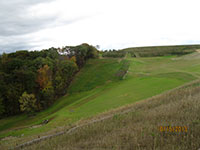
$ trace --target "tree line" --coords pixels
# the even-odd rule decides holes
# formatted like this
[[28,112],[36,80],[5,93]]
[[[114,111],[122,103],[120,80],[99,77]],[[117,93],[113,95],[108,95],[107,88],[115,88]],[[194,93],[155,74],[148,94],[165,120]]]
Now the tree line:
[[[56,99],[67,93],[67,89],[69,86],[75,75],[84,65],[89,58],[98,58],[98,52],[96,48],[90,45],[86,44],[82,44],[74,47],[52,48],[48,49],[39,51],[18,51],[14,53],[0,55],[0,117],[9,116],[22,113],[32,114],[39,111],[43,110],[47,108],[54,103]],[[58,54],[62,51],[66,52],[66,55],[62,55]]]
[[106,51],[102,52],[102,57],[107,57],[120,58],[125,57],[126,53],[126,52],[114,50],[104,50]]

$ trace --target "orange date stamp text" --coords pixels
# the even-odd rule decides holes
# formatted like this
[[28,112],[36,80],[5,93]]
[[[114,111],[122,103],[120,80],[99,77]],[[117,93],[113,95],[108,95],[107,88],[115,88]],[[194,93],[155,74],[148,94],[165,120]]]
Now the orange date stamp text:
[[179,132],[183,132],[187,133],[188,131],[188,130],[187,126],[159,126],[159,131],[162,132],[173,132],[178,133]]

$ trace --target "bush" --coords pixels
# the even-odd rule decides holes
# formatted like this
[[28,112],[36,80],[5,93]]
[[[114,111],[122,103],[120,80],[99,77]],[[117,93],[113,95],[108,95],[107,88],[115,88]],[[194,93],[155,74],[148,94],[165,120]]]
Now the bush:
[[20,98],[19,100],[20,106],[20,110],[23,112],[25,112],[29,114],[35,112],[37,109],[36,101],[37,101],[34,94],[27,94],[25,91]]

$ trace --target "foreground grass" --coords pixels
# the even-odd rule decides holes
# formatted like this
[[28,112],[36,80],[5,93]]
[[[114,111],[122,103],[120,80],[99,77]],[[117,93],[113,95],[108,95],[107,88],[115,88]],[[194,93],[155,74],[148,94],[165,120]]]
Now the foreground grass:
[[[195,86],[177,90],[148,100],[139,102],[132,105],[126,106],[129,110],[131,107],[131,112],[125,113],[127,114],[115,115],[109,119],[80,128],[75,131],[69,135],[65,135],[50,139],[34,145],[30,146],[24,149],[33,150],[38,149],[46,150],[57,149],[61,150],[80,149],[88,149],[92,150],[107,149],[111,150],[122,149],[126,150],[130,149],[147,150],[151,149],[164,150],[174,149],[179,150],[186,150],[191,149],[197,150],[200,146],[200,100],[199,102],[200,96],[200,86]],[[172,126],[170,127],[178,126],[187,126],[187,131],[175,131],[170,130],[164,132],[160,131],[160,126]],[[126,108],[124,106],[121,110],[125,110]],[[115,111],[120,111],[120,110],[121,109]]]

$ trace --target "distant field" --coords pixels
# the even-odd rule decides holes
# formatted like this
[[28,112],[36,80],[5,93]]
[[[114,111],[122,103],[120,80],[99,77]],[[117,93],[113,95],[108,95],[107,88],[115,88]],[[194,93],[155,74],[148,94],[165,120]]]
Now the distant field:
[[[23,115],[7,118],[0,120],[0,138],[9,137],[11,139],[0,141],[0,146],[9,147],[18,143],[18,144],[37,137],[57,132],[70,127],[74,123],[80,120],[85,119],[110,110],[145,99],[164,92],[199,78],[200,76],[200,58],[194,59],[189,54],[187,59],[184,58],[188,55],[179,57],[175,56],[150,57],[146,58],[141,57],[137,58],[127,57],[123,59],[108,59],[90,60],[85,66],[77,75],[69,89],[69,94],[58,100],[53,106],[46,110],[37,114],[36,116],[27,118],[27,116]],[[125,62],[129,63],[128,73],[125,76],[123,80],[120,80],[117,74],[123,67]],[[36,127],[45,119],[50,119],[49,123],[43,126]]]
[[151,57],[156,56],[173,55],[180,55],[189,54],[194,52],[198,49],[200,49],[200,45],[177,45],[173,46],[160,46],[144,47],[139,47],[127,48],[120,51],[129,52],[132,56],[133,57]]

